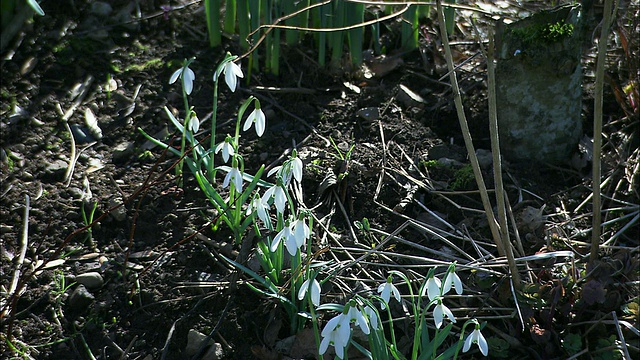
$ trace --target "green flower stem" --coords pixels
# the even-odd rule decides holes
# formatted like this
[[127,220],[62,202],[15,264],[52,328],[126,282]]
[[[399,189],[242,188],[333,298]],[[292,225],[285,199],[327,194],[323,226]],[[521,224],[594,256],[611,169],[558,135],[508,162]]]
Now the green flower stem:
[[210,151],[207,171],[210,178],[211,184],[215,183],[215,171],[214,173],[215,165],[215,155],[213,150],[215,149],[216,145],[215,141],[216,141],[217,114],[218,96],[218,91],[219,77],[218,81],[214,81],[213,106],[211,120],[211,126]]
[[188,133],[188,123],[190,119],[191,115],[191,111],[189,107],[188,96],[185,90],[184,86],[182,86],[182,90],[183,100],[185,108],[185,118],[183,132],[181,138],[180,159],[176,167],[177,182],[180,187],[183,183],[182,179],[183,167],[183,162],[185,150],[187,133]]
[[463,324],[459,338],[453,358],[454,360],[456,359],[463,344],[464,336],[466,328],[469,324],[475,324],[475,319],[469,319]]
[[[316,312],[315,311],[314,306],[311,299],[311,296],[307,296],[308,300],[308,303],[312,319],[312,322],[314,331],[314,335],[316,343],[316,349],[319,349],[321,341],[320,336],[320,331]],[[317,355],[318,359],[322,359],[322,355],[318,354]]]
[[[300,251],[298,251],[295,256],[291,256],[291,267],[292,271],[290,284],[291,288],[290,294],[292,303],[298,303],[297,294],[297,290],[300,286],[300,276],[295,273],[300,271],[301,259]],[[291,332],[295,334],[299,332],[304,323],[299,321],[299,315],[296,313],[291,316]],[[282,244],[284,241],[281,241]]]

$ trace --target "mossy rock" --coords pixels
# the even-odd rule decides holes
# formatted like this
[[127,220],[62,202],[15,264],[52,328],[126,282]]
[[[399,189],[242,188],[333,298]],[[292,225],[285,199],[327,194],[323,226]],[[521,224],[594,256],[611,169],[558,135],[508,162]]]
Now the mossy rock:
[[496,89],[499,130],[502,150],[505,156],[513,160],[530,160],[552,163],[562,163],[568,161],[575,150],[582,135],[581,106],[582,94],[582,72],[580,64],[582,50],[580,6],[564,6],[553,10],[544,11],[509,25],[498,26],[496,33],[497,62],[496,69]]

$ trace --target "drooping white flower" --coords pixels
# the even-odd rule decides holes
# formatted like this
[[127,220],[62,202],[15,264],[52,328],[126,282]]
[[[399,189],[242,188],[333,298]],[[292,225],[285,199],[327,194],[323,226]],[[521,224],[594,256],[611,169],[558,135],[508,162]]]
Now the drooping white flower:
[[296,242],[296,246],[299,248],[303,246],[310,235],[310,231],[309,227],[306,223],[304,218],[302,219],[298,219],[293,222],[292,227],[293,234]]
[[290,230],[288,235],[285,240],[285,246],[287,250],[291,256],[295,256],[302,245],[298,246],[298,240],[294,231],[293,232],[293,228],[289,227]]
[[264,113],[261,109],[258,101],[256,99],[256,107],[247,118],[244,123],[243,131],[250,129],[251,125],[255,123],[255,128],[256,134],[260,137],[263,135],[265,128],[266,117]]
[[250,206],[247,207],[246,215],[249,216],[255,211],[257,211],[258,217],[261,220],[266,224],[270,224],[270,220],[268,212],[270,209],[268,202],[262,200],[259,195],[256,194],[252,200]]
[[454,271],[450,271],[447,275],[444,281],[443,286],[442,293],[445,294],[449,292],[451,290],[452,286],[455,288],[456,292],[458,295],[462,294],[463,290],[462,282],[458,275]]
[[321,333],[323,339],[321,342],[319,349],[319,354],[322,355],[327,351],[329,345],[334,346],[336,354],[340,359],[344,359],[344,352],[349,340],[350,334],[350,323],[349,319],[346,315],[341,313],[328,321]]
[[292,166],[292,172],[295,179],[300,183],[302,180],[302,176],[303,164],[300,158],[296,156],[297,157],[295,157],[291,159]]
[[343,339],[341,338],[339,333],[336,328],[325,335],[322,340],[320,344],[319,351],[320,355],[323,355],[328,349],[329,345],[334,346],[336,355],[339,359],[343,359],[345,350],[346,344],[343,343]]
[[222,151],[222,156],[225,163],[228,162],[229,158],[235,154],[235,151],[233,146],[230,141],[230,138],[227,138],[227,139],[216,146],[215,152],[216,154]]
[[227,61],[223,66],[219,67],[217,71],[214,74],[213,79],[214,83],[219,78],[220,73],[224,73],[225,77],[225,81],[232,92],[236,91],[238,81],[237,78],[243,78],[244,76],[242,71],[239,65],[232,61]]
[[432,301],[437,297],[441,296],[441,283],[440,279],[434,276],[435,277],[432,277],[427,280],[426,289],[429,300]]
[[223,181],[223,188],[229,187],[230,183],[233,183],[235,188],[236,192],[241,193],[242,193],[242,189],[243,181],[242,174],[238,168],[236,167],[232,167],[230,171],[228,172]]
[[271,244],[270,249],[273,253],[274,252],[276,251],[280,243],[284,238],[285,240],[285,246],[286,244],[286,239],[288,239],[291,235],[291,228],[288,226],[286,226],[278,232],[274,238]]
[[369,323],[373,329],[378,329],[378,325],[379,321],[377,312],[370,306],[366,306],[364,309],[364,313],[366,314],[369,319]]
[[267,177],[271,177],[273,174],[279,172],[282,167],[282,165],[278,165],[280,166],[277,166],[268,171],[267,176]]
[[193,89],[193,82],[195,78],[195,73],[187,65],[191,62],[187,62],[183,67],[175,71],[170,77],[169,84],[175,83],[179,76],[182,80],[183,88],[186,94],[190,95]]
[[455,323],[457,321],[456,320],[453,314],[449,308],[442,303],[442,299],[438,299],[438,303],[434,309],[433,314],[435,324],[438,329],[442,326],[443,320],[445,315],[449,318],[451,322]]
[[281,179],[284,186],[288,186],[292,178],[295,178],[297,182],[302,182],[303,165],[302,161],[297,155],[294,149],[294,154],[287,160],[282,165],[274,167],[268,172],[267,176],[269,177],[277,173],[277,178]]
[[263,201],[269,201],[273,196],[277,211],[279,214],[283,214],[287,200],[285,191],[282,187],[278,185],[274,185],[265,191],[263,197]]
[[472,344],[477,344],[481,352],[484,356],[488,356],[488,344],[486,340],[480,331],[479,327],[477,324],[475,329],[467,338],[464,343],[463,352],[467,352],[470,348]]
[[350,322],[354,322],[355,326],[359,326],[364,334],[368,335],[370,333],[370,329],[367,320],[361,311],[355,306],[350,306],[347,315]]
[[309,278],[309,279],[305,280],[299,290],[298,295],[298,300],[302,300],[309,291],[311,300],[314,306],[319,306],[320,302],[320,296],[321,288],[319,283],[314,277],[313,279]]
[[386,304],[388,304],[390,300],[392,293],[394,297],[399,303],[401,300],[399,291],[391,281],[390,277],[386,282],[378,286],[377,290],[380,294],[381,298],[385,301],[382,305],[382,310],[386,309]]
[[200,123],[200,122],[198,118],[194,113],[189,120],[188,124],[188,128],[191,132],[193,134],[197,133],[199,129]]

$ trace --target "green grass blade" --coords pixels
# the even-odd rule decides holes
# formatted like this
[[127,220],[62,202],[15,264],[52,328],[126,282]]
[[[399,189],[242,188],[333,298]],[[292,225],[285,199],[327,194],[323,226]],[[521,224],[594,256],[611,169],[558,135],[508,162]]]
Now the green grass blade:
[[[329,45],[330,45],[332,51],[331,60],[332,65],[335,66],[339,65],[343,55],[344,33],[343,31],[335,31],[328,34]],[[340,28],[345,26],[345,1],[338,1],[333,4],[333,15],[331,18],[331,27],[336,28]]]
[[[248,0],[236,0],[237,10],[237,15],[239,40],[241,49],[245,51],[249,49],[248,36],[252,28],[251,23],[253,15],[251,14],[249,5]],[[255,15],[259,17],[259,7],[258,10],[258,15]]]
[[226,0],[224,26],[224,31],[231,34],[235,34],[236,16],[236,0]]
[[[319,28],[324,28],[328,27],[329,23],[329,16],[331,4],[327,4],[317,8],[317,19],[318,23],[316,24],[316,20],[314,16],[314,27]],[[318,62],[320,66],[324,66],[326,62],[327,35],[326,32],[321,32],[317,34],[318,58]]]
[[[352,63],[357,66],[363,63],[363,56],[364,26],[363,28],[362,26],[348,31],[348,39],[351,58]],[[347,25],[355,25],[364,22],[364,4],[356,3],[346,3],[346,19]]]
[[[450,36],[453,33],[455,25],[455,9],[451,7],[446,7],[446,5],[445,4],[444,11],[444,15],[447,32]],[[456,0],[445,0],[445,3],[455,4]]]
[[36,0],[27,0],[27,4],[34,10],[34,12],[40,16],[44,16],[45,14],[43,10],[40,6]]
[[220,0],[205,0],[205,11],[207,23],[207,31],[208,31],[210,47],[216,47],[221,45],[221,39],[220,16]]
[[418,22],[417,5],[411,5],[407,11],[403,15],[404,20],[402,24],[401,37],[402,41],[402,45],[405,50],[412,50],[418,48]]
[[[282,0],[282,9],[284,14],[288,15],[294,13],[297,9],[297,1],[293,0]],[[299,40],[299,32],[294,30],[285,30],[285,40],[287,45],[295,45]],[[299,19],[295,16],[285,20],[285,25],[290,26],[299,26]]]

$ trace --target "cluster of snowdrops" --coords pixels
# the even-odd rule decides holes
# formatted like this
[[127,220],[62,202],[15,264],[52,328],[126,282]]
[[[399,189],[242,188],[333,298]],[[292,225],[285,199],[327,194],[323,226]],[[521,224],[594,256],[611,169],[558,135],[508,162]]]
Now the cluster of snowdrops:
[[[300,199],[303,164],[295,149],[283,164],[268,171],[267,178],[274,178],[273,184],[261,179],[264,165],[254,174],[245,173],[243,158],[240,151],[240,126],[245,132],[253,127],[258,137],[263,136],[266,126],[266,117],[257,98],[250,96],[239,108],[234,134],[227,134],[222,141],[216,143],[218,84],[222,76],[232,93],[237,90],[239,81],[244,75],[236,57],[228,53],[213,75],[214,89],[209,145],[197,140],[203,126],[187,100],[194,89],[195,73],[188,67],[195,59],[185,60],[182,67],[174,72],[169,80],[171,84],[181,80],[186,117],[181,122],[165,109],[171,121],[181,133],[181,148],[177,148],[144,134],[150,139],[181,157],[180,164],[176,167],[178,178],[182,177],[183,163],[187,165],[202,190],[219,214],[214,229],[223,222],[231,229],[238,242],[250,226],[260,238],[256,251],[263,273],[259,274],[232,259],[224,259],[257,281],[248,285],[256,292],[278,299],[289,316],[292,334],[303,329],[310,319],[314,329],[319,358],[333,347],[336,356],[341,359],[348,357],[348,349],[351,345],[371,359],[430,359],[457,358],[459,351],[468,352],[474,343],[485,357],[489,351],[487,342],[481,332],[483,325],[475,319],[467,320],[462,326],[458,340],[443,345],[449,335],[453,335],[452,328],[457,319],[443,301],[452,288],[458,295],[463,293],[463,285],[456,271],[455,263],[450,264],[440,279],[432,267],[414,295],[414,283],[402,271],[390,271],[387,280],[379,285],[375,293],[355,294],[345,304],[321,303],[323,283],[331,280],[335,273],[324,271],[330,263],[311,260],[313,216]],[[411,354],[401,354],[397,344],[393,326],[392,299],[411,309],[415,330]],[[226,172],[222,184],[225,196],[218,192],[216,177],[218,171]],[[356,340],[355,331],[361,332],[368,340],[368,346]],[[435,329],[430,330],[426,320],[428,312],[433,318]],[[321,330],[320,321],[329,317],[331,312],[338,314],[326,321]],[[407,288],[409,293],[402,297],[398,287]],[[466,327],[473,324],[473,330],[465,337]],[[253,103],[253,111],[245,118],[244,114]],[[217,153],[222,157],[222,164],[216,166]],[[325,316],[319,316],[318,311],[327,312]],[[383,321],[382,313],[389,321]],[[402,281],[394,283],[394,278]]]

